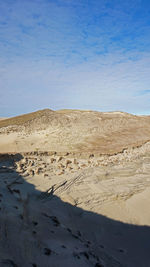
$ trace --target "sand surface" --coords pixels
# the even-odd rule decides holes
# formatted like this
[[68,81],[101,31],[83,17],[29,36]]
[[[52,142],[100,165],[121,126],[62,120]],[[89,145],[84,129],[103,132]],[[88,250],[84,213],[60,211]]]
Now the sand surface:
[[43,151],[72,152],[92,153],[101,154],[110,154],[117,153],[126,148],[139,146],[148,141],[150,141],[150,116],[135,116],[127,113],[119,112],[106,113],[90,111],[70,110],[53,111],[51,110],[45,110],[33,113],[0,121],[0,152],[14,152]]
[[[150,267],[149,245],[150,235],[150,166],[149,117],[135,116],[121,112],[107,113],[101,113],[86,111],[70,111],[62,110],[53,114],[53,120],[49,126],[49,116],[43,121],[39,115],[38,120],[42,121],[40,128],[35,115],[29,115],[33,120],[17,124],[19,120],[13,119],[16,124],[6,125],[1,125],[0,132],[0,237],[0,266],[37,266],[42,267],[49,266],[55,267],[66,266],[100,266],[115,267],[119,266],[140,267]],[[65,116],[66,121],[61,121],[60,114]],[[95,125],[97,125],[96,131],[92,130]],[[102,135],[105,145],[102,145]],[[96,135],[99,139],[94,139]],[[137,128],[134,130],[135,124]]]

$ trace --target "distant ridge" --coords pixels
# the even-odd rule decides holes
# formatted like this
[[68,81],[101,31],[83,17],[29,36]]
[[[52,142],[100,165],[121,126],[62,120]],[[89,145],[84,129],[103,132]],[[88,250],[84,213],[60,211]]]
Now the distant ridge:
[[114,115],[131,116],[135,116],[129,113],[119,111],[107,112],[102,112],[89,110],[71,109],[64,109],[53,111],[55,110],[49,109],[42,109],[44,110],[40,110],[33,112],[12,117],[8,118],[0,118],[0,128],[9,126],[16,125],[20,126],[25,124],[28,122],[39,119],[42,117],[47,117],[47,118],[55,114],[58,118],[58,114],[66,115],[70,113],[77,113],[75,112],[82,113],[97,113],[103,115]]
[[[99,115],[103,118],[113,118],[117,116],[118,117],[132,117],[136,116],[125,112],[118,111],[108,112],[102,112],[89,110],[69,109],[64,109],[53,111],[55,110],[49,109],[42,109],[44,110],[40,110],[33,112],[17,116],[8,118],[4,118],[0,119],[0,128],[4,127],[13,126],[25,126],[29,128],[33,126],[31,125],[34,124],[34,128],[41,129],[37,126],[41,124],[41,128],[48,125],[50,123],[55,121],[55,124],[61,124],[64,120],[64,123],[68,124],[68,115],[71,114],[86,114],[91,114],[91,116]],[[71,117],[69,121],[72,121]]]
[[44,110],[40,110],[33,112],[17,116],[6,119],[2,119],[2,121],[0,118],[0,127],[4,127],[14,125],[22,125],[29,121],[31,121],[35,119],[40,118],[42,116],[48,115],[52,113],[53,112],[54,112],[53,110],[49,109],[42,109]]

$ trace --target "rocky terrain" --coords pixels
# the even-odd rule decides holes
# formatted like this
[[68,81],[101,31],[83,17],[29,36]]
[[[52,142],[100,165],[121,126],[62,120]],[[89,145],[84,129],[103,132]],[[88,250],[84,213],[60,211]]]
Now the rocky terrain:
[[0,260],[0,266],[23,266],[46,267],[75,266],[115,267],[119,266],[140,267],[150,267],[149,245],[150,235],[150,147],[150,116],[136,116],[121,112],[103,113],[90,111],[64,110],[58,111],[44,110],[0,121]]

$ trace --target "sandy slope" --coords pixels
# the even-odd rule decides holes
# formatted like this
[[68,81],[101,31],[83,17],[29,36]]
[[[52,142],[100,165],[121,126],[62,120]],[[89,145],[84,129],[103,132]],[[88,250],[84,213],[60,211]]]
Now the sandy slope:
[[0,121],[0,152],[13,152],[18,151],[18,152],[38,150],[47,151],[70,151],[90,153],[115,153],[120,151],[125,148],[140,145],[149,140],[150,138],[150,116],[136,116],[126,113],[117,112],[105,113],[91,111],[65,110],[59,111],[45,110],[33,113],[32,113],[18,117]]
[[[0,266],[23,266],[46,267],[74,266],[115,267],[119,266],[140,267],[150,266],[149,246],[150,234],[150,214],[149,210],[150,200],[150,141],[150,131],[149,116],[135,116],[121,112],[107,113],[65,110],[54,112],[50,110],[46,110],[26,115],[2,122],[0,130],[0,185]],[[15,152],[12,154],[5,154],[1,152]]]
[[29,153],[9,155],[2,154],[0,158],[0,176],[1,180],[0,197],[0,212],[1,230],[0,251],[0,266],[61,266],[118,266],[145,267],[150,265],[149,249],[150,229],[150,215],[149,211],[150,187],[150,179],[149,175],[150,167],[150,144],[146,144],[140,148],[134,150],[126,151],[122,154],[98,159],[94,157],[89,159],[79,158],[74,158],[72,154],[60,156],[55,153]]

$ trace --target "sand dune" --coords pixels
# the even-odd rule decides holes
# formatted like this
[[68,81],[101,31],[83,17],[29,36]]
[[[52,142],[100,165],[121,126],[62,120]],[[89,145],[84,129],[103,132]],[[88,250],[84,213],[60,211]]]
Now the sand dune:
[[70,152],[70,151],[75,152],[105,154],[113,154],[121,151],[125,148],[134,147],[141,145],[150,140],[150,116],[136,116],[126,113],[116,112],[104,113],[91,111],[69,110],[54,111],[50,110],[44,110],[36,112],[4,120],[0,122],[0,152],[21,152],[37,150],[43,151]]
[[145,267],[150,266],[149,248],[150,230],[150,214],[149,210],[150,200],[150,116],[135,116],[127,113],[119,112],[104,113],[91,111],[69,110],[54,111],[50,110],[44,110],[0,121],[0,217],[1,224],[0,253],[0,266],[48,266],[58,267],[63,266],[92,266],[97,267],[101,266],[114,267],[120,266],[139,267]]

